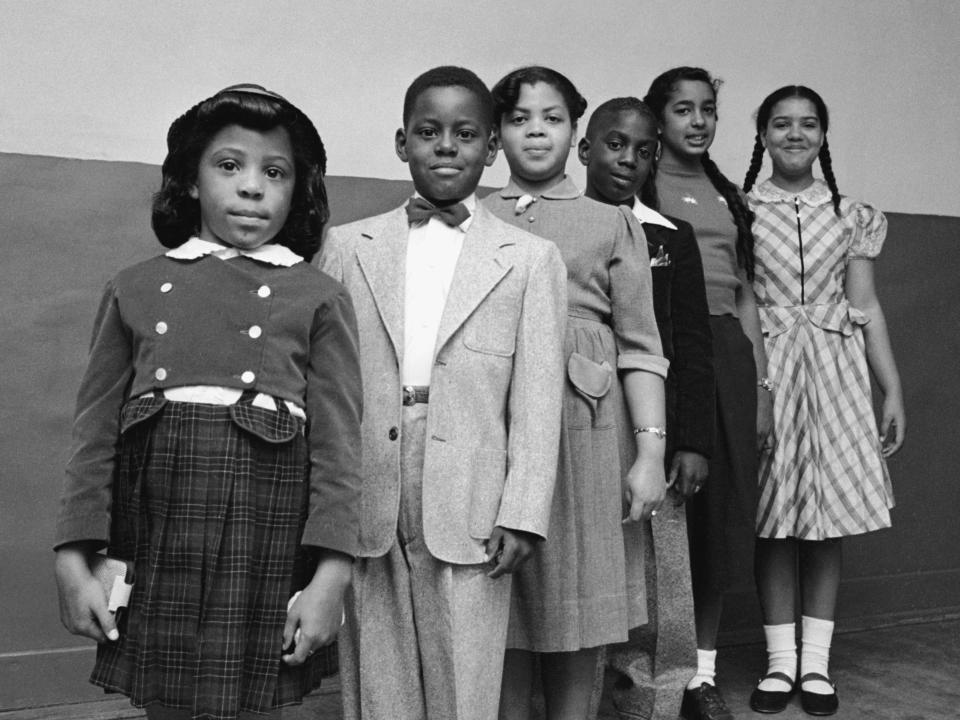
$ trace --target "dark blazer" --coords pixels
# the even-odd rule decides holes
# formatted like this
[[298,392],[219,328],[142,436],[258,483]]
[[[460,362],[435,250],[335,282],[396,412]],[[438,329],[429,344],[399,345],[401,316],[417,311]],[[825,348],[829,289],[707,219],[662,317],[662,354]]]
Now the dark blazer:
[[692,226],[674,217],[668,217],[678,230],[652,223],[641,223],[647,239],[653,282],[653,302],[664,353],[671,363],[667,383],[667,412],[671,452],[689,449],[710,458],[713,448],[715,416],[715,395],[712,344],[701,257]]

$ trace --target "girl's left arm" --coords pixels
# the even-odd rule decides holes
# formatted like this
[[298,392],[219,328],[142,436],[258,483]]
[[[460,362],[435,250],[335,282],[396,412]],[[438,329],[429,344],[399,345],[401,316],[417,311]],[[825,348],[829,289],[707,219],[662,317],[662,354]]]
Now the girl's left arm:
[[906,425],[901,383],[889,338],[885,317],[876,294],[873,260],[865,257],[851,257],[848,262],[845,283],[845,293],[851,305],[865,314],[869,321],[862,327],[868,363],[884,395],[880,431],[884,457],[890,457],[899,450],[904,441]]
[[[739,319],[743,330],[753,347],[753,354],[759,380],[767,377],[767,360],[757,305],[751,283],[740,268],[740,286],[736,293],[736,303]],[[772,391],[758,387],[757,406],[757,444],[760,449],[768,447],[773,429],[773,412]]]
[[[632,522],[648,518],[662,506],[666,496],[666,485],[664,461],[666,440],[654,432],[635,432],[637,456],[626,477],[626,491],[629,504],[629,512],[624,522]],[[665,428],[665,395],[663,378],[654,373],[641,370],[632,370],[621,374],[624,394],[634,428]]]

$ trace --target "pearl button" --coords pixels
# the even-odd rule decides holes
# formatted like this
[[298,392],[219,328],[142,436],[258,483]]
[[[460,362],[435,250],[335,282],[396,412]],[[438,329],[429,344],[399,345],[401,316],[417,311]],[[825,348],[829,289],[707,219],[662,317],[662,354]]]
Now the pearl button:
[[155,327],[156,333],[162,335],[166,333],[168,329],[168,325],[164,322],[160,320]]
[[164,381],[167,376],[167,371],[163,368],[157,368],[154,374],[156,380],[160,381]]
[[535,217],[531,216],[529,217],[528,218],[528,222],[532,223],[533,222],[535,221]]
[[261,327],[257,325],[254,325],[249,328],[248,333],[252,339],[256,339],[260,337],[262,333]]
[[160,289],[162,293],[167,293],[171,291],[173,287],[172,283],[168,282],[166,282],[161,285]]
[[243,372],[240,377],[241,381],[246,384],[250,384],[254,382],[255,378],[255,374],[251,371],[248,370]]
[[269,286],[263,285],[258,288],[257,293],[260,298],[268,298],[271,294],[271,290]]

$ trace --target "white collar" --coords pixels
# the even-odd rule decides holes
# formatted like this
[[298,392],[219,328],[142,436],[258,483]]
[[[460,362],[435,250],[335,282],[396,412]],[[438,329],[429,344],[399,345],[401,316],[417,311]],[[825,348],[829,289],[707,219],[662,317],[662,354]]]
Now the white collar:
[[[475,215],[477,204],[477,197],[475,192],[460,201],[470,213],[469,217],[456,227],[465,233],[467,231],[471,224]],[[426,200],[419,192],[415,191],[413,196]]]
[[225,260],[240,256],[244,256],[263,263],[284,267],[291,267],[304,259],[285,246],[269,243],[250,250],[241,250],[233,247],[225,246],[193,236],[183,244],[165,253],[168,257],[180,260],[193,260],[211,254]]
[[813,183],[806,188],[798,192],[787,191],[773,183],[771,179],[767,179],[752,189],[750,194],[762,202],[792,202],[796,199],[812,208],[832,202],[832,194],[827,183],[820,179],[815,179]]
[[639,222],[663,226],[672,230],[677,230],[677,226],[661,214],[655,210],[643,204],[638,198],[634,198],[634,203],[632,208],[632,212]]

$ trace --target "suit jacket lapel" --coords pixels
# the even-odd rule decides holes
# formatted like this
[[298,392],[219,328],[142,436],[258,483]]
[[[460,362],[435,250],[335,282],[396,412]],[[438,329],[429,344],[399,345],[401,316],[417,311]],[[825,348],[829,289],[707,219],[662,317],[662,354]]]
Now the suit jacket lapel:
[[381,227],[373,227],[363,234],[374,241],[360,246],[357,251],[358,261],[380,316],[392,343],[399,364],[402,358],[404,329],[403,320],[408,223],[402,207],[386,216]]
[[450,338],[511,268],[512,264],[501,254],[501,247],[513,241],[505,241],[491,229],[493,216],[478,202],[473,220],[469,226],[455,270],[450,290],[441,319],[435,350],[439,352]]

